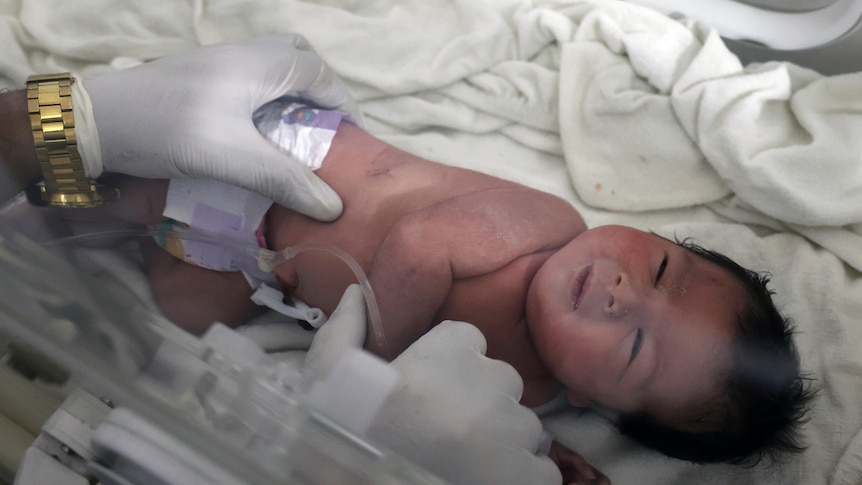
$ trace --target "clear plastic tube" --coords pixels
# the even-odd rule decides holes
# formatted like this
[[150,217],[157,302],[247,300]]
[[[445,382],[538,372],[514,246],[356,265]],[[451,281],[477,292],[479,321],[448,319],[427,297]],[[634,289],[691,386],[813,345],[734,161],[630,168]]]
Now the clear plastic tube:
[[371,335],[378,347],[384,350],[386,358],[391,359],[378,305],[366,273],[352,256],[342,249],[333,245],[312,243],[285,248],[278,252],[253,245],[244,245],[227,241],[209,234],[190,230],[173,230],[146,228],[138,229],[125,229],[109,230],[65,236],[42,244],[47,245],[61,244],[103,236],[132,236],[139,237],[159,235],[223,246],[228,246],[240,250],[256,259],[261,270],[271,273],[278,266],[304,252],[315,251],[325,252],[335,256],[345,262],[354,274],[363,294],[366,304]]
[[259,266],[264,271],[271,272],[279,265],[302,253],[310,251],[321,251],[336,256],[346,263],[354,274],[362,291],[366,304],[370,329],[375,342],[385,353],[386,359],[391,359],[388,346],[382,324],[382,320],[377,302],[369,281],[365,272],[354,258],[344,250],[334,245],[310,243],[285,248],[279,252],[253,246],[246,246],[253,256],[257,257]]

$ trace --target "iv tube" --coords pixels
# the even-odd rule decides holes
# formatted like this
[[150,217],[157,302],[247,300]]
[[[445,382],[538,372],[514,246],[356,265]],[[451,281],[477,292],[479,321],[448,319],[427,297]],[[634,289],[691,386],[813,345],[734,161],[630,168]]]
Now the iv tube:
[[382,324],[382,320],[376,298],[371,287],[367,276],[356,260],[344,250],[334,245],[310,243],[285,248],[278,252],[257,247],[247,247],[258,260],[259,267],[265,271],[271,272],[279,265],[304,252],[313,251],[319,251],[326,252],[339,258],[347,264],[356,277],[366,302],[367,309],[372,336],[377,344],[386,353],[385,357],[391,361],[391,357]]
[[199,231],[185,230],[173,230],[146,228],[137,229],[120,229],[78,234],[64,237],[41,243],[48,246],[101,236],[151,236],[158,235],[175,237],[179,239],[197,241],[217,245],[234,247],[257,259],[259,267],[264,271],[271,272],[279,265],[304,252],[311,251],[319,251],[326,252],[339,258],[347,264],[355,276],[363,294],[365,300],[372,337],[376,343],[385,353],[385,357],[391,361],[391,357],[382,324],[382,320],[376,298],[364,271],[354,258],[344,250],[336,246],[327,244],[306,244],[285,248],[279,252],[252,245],[245,245],[223,240],[217,237]]

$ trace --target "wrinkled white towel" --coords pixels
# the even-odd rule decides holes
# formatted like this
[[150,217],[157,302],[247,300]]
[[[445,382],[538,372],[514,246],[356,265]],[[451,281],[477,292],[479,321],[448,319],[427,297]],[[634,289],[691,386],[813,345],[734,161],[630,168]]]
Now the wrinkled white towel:
[[744,221],[758,211],[828,248],[858,269],[862,269],[862,138],[862,73],[826,77],[791,64],[775,62],[745,66],[727,49],[715,31],[695,22],[679,22],[659,14],[625,4],[610,3],[584,16],[574,40],[564,46],[560,67],[561,134],[573,181],[583,201],[611,210],[644,210],[667,209],[722,200],[715,208],[728,217]]

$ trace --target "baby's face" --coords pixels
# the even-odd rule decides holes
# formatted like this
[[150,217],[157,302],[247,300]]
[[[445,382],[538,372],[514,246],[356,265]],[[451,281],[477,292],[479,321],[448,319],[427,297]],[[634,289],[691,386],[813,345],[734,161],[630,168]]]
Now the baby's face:
[[527,317],[534,342],[545,363],[567,389],[570,401],[579,406],[596,402],[622,412],[646,412],[667,423],[689,418],[688,413],[716,395],[717,377],[729,367],[736,322],[745,295],[741,284],[726,270],[663,238],[622,226],[603,226],[584,232],[548,259],[534,278],[527,298]]

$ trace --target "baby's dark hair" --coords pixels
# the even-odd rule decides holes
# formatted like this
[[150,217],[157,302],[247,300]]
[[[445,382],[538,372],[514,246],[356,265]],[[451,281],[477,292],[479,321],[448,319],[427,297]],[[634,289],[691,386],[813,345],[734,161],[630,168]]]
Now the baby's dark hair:
[[804,451],[799,429],[805,421],[816,391],[809,385],[812,380],[800,371],[800,361],[792,338],[794,331],[791,322],[780,314],[772,300],[773,293],[768,287],[770,277],[744,268],[726,256],[703,248],[687,240],[675,242],[697,255],[731,272],[743,285],[750,301],[739,314],[737,332],[733,345],[732,369],[720,380],[719,397],[704,414],[709,414],[707,431],[687,431],[673,428],[646,414],[622,414],[616,424],[620,432],[649,447],[675,458],[701,463],[721,462],[754,465],[767,456],[778,462],[785,454]]

